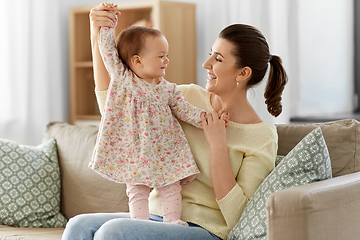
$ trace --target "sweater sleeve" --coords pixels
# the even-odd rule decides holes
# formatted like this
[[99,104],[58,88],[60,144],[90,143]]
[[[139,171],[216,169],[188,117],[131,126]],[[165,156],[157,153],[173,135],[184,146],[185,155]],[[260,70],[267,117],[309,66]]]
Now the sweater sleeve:
[[239,220],[243,211],[249,200],[249,199],[244,193],[242,189],[238,183],[230,190],[230,191],[225,197],[220,200],[217,200],[217,202],[228,227],[231,229]]
[[239,220],[241,215],[247,204],[261,183],[273,169],[277,150],[277,142],[270,140],[264,144],[264,145],[253,151],[246,153],[243,159],[241,167],[236,178],[237,183],[225,197],[217,201],[220,209],[229,228],[231,229]]

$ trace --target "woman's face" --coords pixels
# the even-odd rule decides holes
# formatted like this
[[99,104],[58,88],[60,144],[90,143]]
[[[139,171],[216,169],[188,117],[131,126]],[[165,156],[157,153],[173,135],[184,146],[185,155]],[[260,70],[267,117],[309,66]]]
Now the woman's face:
[[207,91],[212,92],[217,95],[225,94],[235,90],[237,86],[236,79],[240,71],[239,69],[236,69],[236,60],[232,53],[234,47],[232,43],[227,40],[221,38],[217,38],[211,49],[210,57],[203,63],[203,68],[207,69],[208,73],[207,82],[206,87]]

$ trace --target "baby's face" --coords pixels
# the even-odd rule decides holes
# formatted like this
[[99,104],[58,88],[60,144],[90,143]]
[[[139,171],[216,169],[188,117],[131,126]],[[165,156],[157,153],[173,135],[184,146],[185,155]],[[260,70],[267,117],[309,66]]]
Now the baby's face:
[[165,71],[168,66],[169,62],[168,55],[168,47],[169,49],[168,43],[165,37],[163,35],[154,37],[152,36],[147,37],[145,41],[145,45],[141,51],[140,56],[142,60],[142,67],[138,73],[139,76],[145,80],[150,79],[162,77],[165,75]]

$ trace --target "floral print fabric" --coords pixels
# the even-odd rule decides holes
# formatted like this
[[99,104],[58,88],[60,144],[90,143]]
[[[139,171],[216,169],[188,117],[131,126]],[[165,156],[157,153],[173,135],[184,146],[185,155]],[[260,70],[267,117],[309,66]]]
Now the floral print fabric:
[[195,107],[184,100],[176,85],[163,79],[156,85],[150,84],[136,76],[133,72],[122,63],[116,50],[113,29],[103,27],[100,31],[99,38],[99,47],[106,67],[111,77],[105,108],[103,113],[98,136],[92,159],[89,165],[92,169],[106,178],[118,182],[147,185],[151,187],[161,187],[179,181],[184,184],[192,181],[199,172],[184,133],[178,121],[174,116],[197,127],[202,128],[200,116],[203,110]]

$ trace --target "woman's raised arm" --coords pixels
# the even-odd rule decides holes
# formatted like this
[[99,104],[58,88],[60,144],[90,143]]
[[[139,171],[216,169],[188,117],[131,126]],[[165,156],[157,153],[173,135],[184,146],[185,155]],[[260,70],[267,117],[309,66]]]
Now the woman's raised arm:
[[95,90],[100,91],[107,90],[110,82],[110,77],[106,69],[104,64],[99,50],[98,41],[98,36],[100,27],[104,26],[111,27],[115,27],[117,22],[117,17],[115,17],[120,15],[116,5],[113,7],[108,7],[101,4],[91,10],[89,15],[90,19],[90,29],[91,29],[90,33],[92,54],[94,75],[95,85]]

